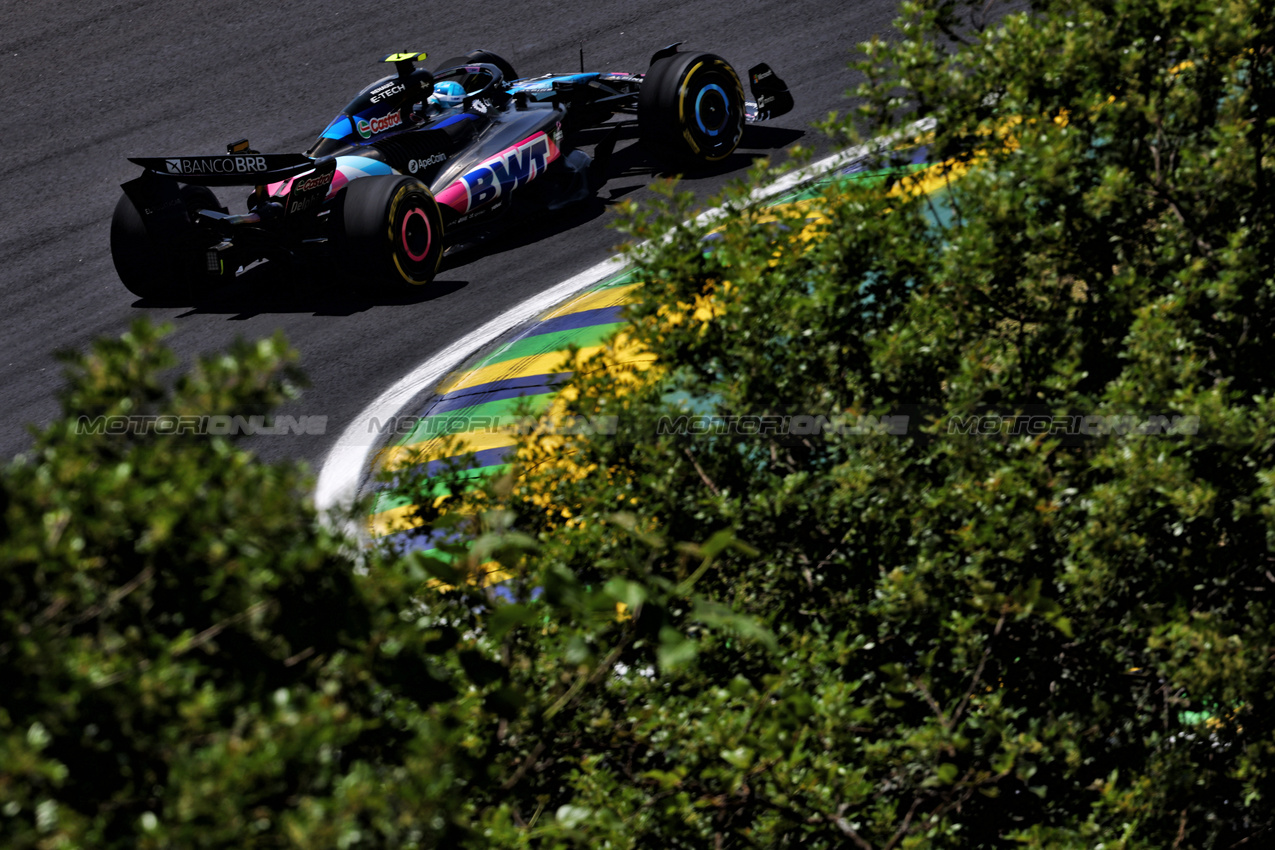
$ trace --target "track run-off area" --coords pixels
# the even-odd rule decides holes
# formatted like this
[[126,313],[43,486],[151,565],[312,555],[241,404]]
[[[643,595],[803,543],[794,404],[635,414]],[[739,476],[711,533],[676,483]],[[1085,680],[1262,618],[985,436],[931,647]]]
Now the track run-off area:
[[[641,296],[641,280],[614,257],[546,291],[498,317],[407,374],[357,416],[340,437],[322,466],[315,500],[320,510],[344,512],[360,496],[371,496],[370,513],[354,532],[377,538],[396,538],[407,548],[433,548],[434,537],[417,533],[416,505],[419,499],[442,495],[438,492],[411,495],[386,490],[380,479],[412,468],[429,476],[448,467],[470,467],[465,477],[474,480],[506,471],[521,430],[532,424],[521,417],[545,413],[574,366],[610,345],[616,347],[616,333],[624,328],[623,309]],[[786,176],[751,195],[751,204],[775,207],[799,205],[831,181],[883,179],[898,169],[881,170],[878,164],[879,149],[861,147],[843,151]],[[912,180],[894,187],[891,192],[923,192],[934,198],[933,209],[945,209],[942,197],[958,172],[945,163],[928,164],[924,137],[933,125],[926,120],[909,128],[897,138],[911,158]],[[611,362],[641,369],[653,359],[649,353],[631,346],[611,352]],[[725,211],[716,208],[700,214],[695,224],[709,225]]]

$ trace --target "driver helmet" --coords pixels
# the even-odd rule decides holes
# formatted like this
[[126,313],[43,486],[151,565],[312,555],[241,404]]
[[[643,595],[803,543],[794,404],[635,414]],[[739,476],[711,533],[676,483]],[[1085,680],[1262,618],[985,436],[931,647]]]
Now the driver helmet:
[[441,111],[463,106],[466,93],[462,85],[454,80],[445,80],[435,84],[433,94],[429,99],[430,103],[435,105]]

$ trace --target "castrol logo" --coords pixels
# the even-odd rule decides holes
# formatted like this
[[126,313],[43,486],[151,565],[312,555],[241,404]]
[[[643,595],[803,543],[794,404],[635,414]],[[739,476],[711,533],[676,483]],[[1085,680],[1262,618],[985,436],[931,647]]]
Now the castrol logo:
[[359,119],[356,126],[358,133],[364,138],[369,138],[373,135],[380,133],[399,125],[402,123],[401,114],[397,110],[385,116],[371,119]]
[[324,187],[330,184],[332,180],[333,174],[330,172],[311,177],[303,181],[299,179],[292,188],[294,192],[304,192]]

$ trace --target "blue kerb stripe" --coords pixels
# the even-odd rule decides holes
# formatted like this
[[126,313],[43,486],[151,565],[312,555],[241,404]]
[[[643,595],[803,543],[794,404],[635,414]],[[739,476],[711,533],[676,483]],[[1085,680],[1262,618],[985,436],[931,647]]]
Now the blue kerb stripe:
[[[456,473],[464,480],[474,480],[484,477],[483,469],[504,465],[515,450],[514,446],[506,446],[481,451],[464,453],[446,458],[442,458],[412,467],[404,466],[415,471],[422,471],[429,477],[434,477],[447,472],[457,458],[469,458],[472,459],[456,467]],[[403,485],[402,476],[397,476],[392,480],[375,482],[368,491],[376,494],[387,492]]]
[[599,325],[617,323],[623,319],[621,314],[626,305],[615,306],[582,311],[561,316],[539,323],[520,339],[528,338],[545,334],[570,330],[577,330]]
[[557,391],[557,385],[571,376],[572,372],[562,372],[552,374],[529,376],[492,382],[463,389],[437,398],[424,412],[422,416],[433,416],[481,403],[503,400],[525,396],[533,396]]
[[506,463],[509,457],[514,451],[514,447],[499,447],[476,452],[469,452],[457,455],[451,458],[444,458],[428,462],[423,467],[423,471],[427,476],[432,477],[445,473],[449,467],[456,465],[452,462],[457,458],[467,459],[462,468],[467,474],[484,467],[497,466]]
[[467,537],[453,529],[431,529],[427,532],[422,529],[410,529],[386,535],[380,539],[400,554],[406,554],[413,551],[426,551],[435,549],[444,544],[462,542]]
[[928,145],[920,147],[914,151],[911,161],[911,164],[929,164],[929,150]]

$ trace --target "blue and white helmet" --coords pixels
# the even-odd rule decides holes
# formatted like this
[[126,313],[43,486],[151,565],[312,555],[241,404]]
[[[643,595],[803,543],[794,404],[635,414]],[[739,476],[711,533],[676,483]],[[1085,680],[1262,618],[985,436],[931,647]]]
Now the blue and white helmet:
[[433,94],[430,98],[430,102],[436,105],[442,110],[461,107],[465,99],[465,90],[461,84],[453,80],[445,80],[435,84]]

